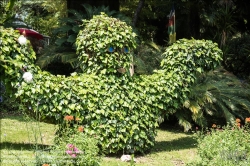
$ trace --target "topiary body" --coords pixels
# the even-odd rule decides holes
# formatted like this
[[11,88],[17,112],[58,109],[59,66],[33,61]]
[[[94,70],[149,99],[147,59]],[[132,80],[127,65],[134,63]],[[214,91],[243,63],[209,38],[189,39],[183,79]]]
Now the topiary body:
[[136,47],[135,36],[131,28],[119,20],[107,17],[105,14],[101,14],[88,21],[84,22],[86,28],[79,32],[76,44],[79,57],[79,64],[84,73],[80,74],[74,73],[70,77],[60,76],[54,76],[49,73],[38,70],[33,70],[34,78],[33,83],[27,83],[23,81],[17,91],[16,95],[26,107],[22,108],[28,112],[38,113],[43,118],[50,118],[61,123],[66,115],[73,115],[84,127],[84,132],[96,137],[103,152],[109,153],[126,152],[132,153],[139,152],[145,152],[150,149],[154,145],[159,116],[163,114],[170,114],[174,113],[176,109],[182,106],[183,101],[187,94],[190,86],[195,81],[195,74],[212,69],[218,65],[221,58],[221,53],[216,44],[210,41],[200,40],[188,40],[184,39],[177,42],[167,49],[163,55],[162,68],[151,75],[144,75],[131,77],[128,73],[132,59],[132,50]]

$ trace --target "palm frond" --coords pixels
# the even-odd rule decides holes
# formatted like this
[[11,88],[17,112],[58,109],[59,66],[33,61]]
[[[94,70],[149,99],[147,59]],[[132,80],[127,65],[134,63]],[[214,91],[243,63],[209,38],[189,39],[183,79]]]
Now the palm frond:
[[189,122],[191,122],[191,118],[189,113],[188,112],[184,112],[184,113],[179,110],[177,110],[175,114],[176,118],[177,117],[179,125],[183,127],[185,132],[186,132],[192,128],[192,124]]
[[[205,75],[200,75],[194,85],[191,87],[189,96],[183,104],[184,110],[188,109],[192,114],[192,118],[195,122],[199,122],[201,124],[205,124],[207,120],[205,118],[207,115],[212,116],[215,118],[219,118],[224,117],[225,120],[230,123],[235,123],[235,118],[239,118],[243,119],[250,115],[250,90],[244,86],[242,84],[234,75],[228,72],[222,68],[221,68],[211,72],[210,72]],[[179,119],[182,115],[178,115]],[[201,121],[205,121],[204,123]]]
[[36,64],[37,65],[41,68],[43,69],[44,68],[50,64],[54,62],[69,63],[73,69],[77,68],[78,66],[78,61],[76,53],[72,52],[64,52],[62,53],[56,53],[52,55],[48,56],[44,55],[41,56],[37,59]]

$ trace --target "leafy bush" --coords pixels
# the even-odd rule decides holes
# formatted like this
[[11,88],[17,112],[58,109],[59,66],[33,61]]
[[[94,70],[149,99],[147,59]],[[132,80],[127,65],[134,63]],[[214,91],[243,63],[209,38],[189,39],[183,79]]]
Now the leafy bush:
[[[37,108],[37,104],[39,101],[38,110],[42,117],[50,121],[51,122],[50,118],[55,119],[53,123],[61,123],[64,116],[68,114],[81,119],[81,124],[85,127],[85,132],[91,135],[97,135],[98,137],[100,147],[107,153],[116,152],[123,150],[133,152],[137,151],[144,152],[154,145],[154,139],[156,134],[157,120],[157,110],[147,104],[149,102],[147,96],[142,87],[138,87],[136,83],[127,81],[124,77],[120,79],[114,76],[78,75],[73,75],[70,77],[64,78],[66,77],[53,76],[48,73],[43,73],[34,75],[34,81],[32,84],[22,83],[17,94],[25,105],[24,106],[23,110],[27,110],[31,114]],[[158,105],[158,103],[153,104]]]
[[13,96],[16,90],[16,87],[11,86],[18,82],[22,81],[23,67],[28,66],[29,66],[29,70],[31,70],[35,69],[33,65],[35,58],[35,53],[32,48],[32,46],[28,40],[26,44],[22,45],[18,42],[18,37],[19,39],[20,35],[19,31],[17,31],[11,28],[6,28],[6,29],[0,26],[0,73],[1,73],[0,77],[1,83],[5,87],[4,102],[5,100],[4,105],[9,105],[10,110],[12,105],[17,102]]
[[244,166],[249,164],[250,160],[250,146],[249,142],[250,138],[249,131],[250,131],[249,127],[249,123],[244,127],[239,127],[236,125],[233,127],[229,125],[221,129],[217,128],[215,124],[213,126],[214,128],[208,131],[203,134],[198,134],[198,153],[201,159],[194,162],[190,165],[208,166],[212,166],[216,165],[221,166],[225,165],[230,166],[240,165]]
[[232,72],[237,76],[245,78],[249,76],[250,66],[250,35],[244,35],[241,37],[239,37],[231,39],[227,44],[227,49],[225,54],[224,63],[226,69]]
[[180,39],[175,43],[166,49],[166,50],[163,54],[163,59],[161,63],[162,68],[167,72],[171,72],[178,73],[179,77],[184,78],[185,80],[184,84],[187,83],[193,83],[195,79],[196,74],[199,73],[207,72],[214,69],[219,66],[222,59],[222,51],[218,48],[218,44],[208,40],[194,40]]
[[[179,102],[172,105],[179,105],[175,108],[181,108],[184,100],[189,92],[189,89],[198,77],[200,73],[207,72],[214,69],[219,66],[222,58],[222,51],[218,47],[217,43],[213,43],[212,41],[206,40],[194,40],[180,39],[175,43],[167,48],[163,54],[163,59],[161,62],[162,71],[156,72],[160,76],[159,72],[168,73],[166,74],[172,78],[165,78],[168,76],[163,76],[166,81],[170,83],[170,87],[166,87],[172,89],[175,94],[171,98]],[[167,92],[166,92],[166,94],[172,94]]]
[[50,64],[55,67],[59,70],[62,70],[54,63],[69,63],[72,67],[74,69],[78,68],[78,61],[76,51],[76,39],[79,32],[81,30],[85,27],[82,26],[84,20],[88,20],[92,19],[94,15],[99,15],[102,11],[106,14],[111,17],[119,18],[119,20],[128,20],[128,17],[116,11],[110,11],[108,5],[107,7],[103,6],[97,6],[99,7],[92,6],[88,4],[83,4],[82,6],[84,7],[85,11],[78,11],[71,9],[68,11],[69,15],[67,18],[62,18],[60,24],[61,25],[52,32],[58,37],[55,41],[54,47],[52,42],[49,48],[43,50],[44,52],[42,56],[38,57],[36,64],[42,68],[46,70],[51,72],[52,71],[48,68],[44,68]]
[[25,65],[29,65],[34,63],[35,57],[36,59],[35,53],[32,48],[32,46],[28,40],[27,39],[27,44],[22,45],[18,43],[18,39],[20,35],[19,31],[17,31],[11,28],[4,29],[3,27],[0,27],[0,55],[1,65],[0,72],[4,74],[1,74],[0,78],[5,81],[5,84],[10,84],[11,82],[16,80],[16,78],[21,78],[21,73],[20,75],[21,70]]
[[53,146],[49,152],[43,151],[37,151],[36,156],[36,163],[37,165],[48,164],[58,166],[62,165],[73,166],[96,166],[100,165],[101,158],[100,157],[99,153],[99,149],[97,145],[97,140],[94,138],[87,135],[82,132],[80,133],[81,132],[77,133],[74,133],[67,137],[63,137],[62,141],[58,142]]
[[100,15],[95,16],[90,20],[84,20],[84,29],[79,32],[76,42],[77,48],[77,52],[79,55],[78,59],[79,59],[81,69],[88,73],[109,74],[113,74],[117,73],[117,69],[122,68],[126,69],[128,71],[132,62],[132,58],[131,51],[136,47],[136,43],[135,39],[136,35],[132,30],[132,28],[125,23],[115,18],[108,17],[103,13]]
[[[117,71],[120,67],[124,68],[128,71],[131,61],[133,48],[135,48],[135,35],[132,31],[132,28],[119,20],[107,17],[103,13],[89,21],[85,20],[85,28],[78,34],[77,44],[81,69],[90,74],[80,74],[74,73],[68,77],[58,75],[54,76],[47,72],[43,72],[37,68],[31,70],[33,74],[33,82],[20,81],[22,82],[12,82],[13,87],[17,87],[17,93],[14,95],[22,102],[21,109],[32,115],[39,113],[42,119],[55,123],[63,124],[64,120],[64,116],[70,115],[74,117],[74,120],[80,119],[79,123],[84,126],[84,130],[87,135],[96,136],[99,146],[103,152],[108,153],[126,152],[131,153],[148,151],[155,144],[156,129],[158,126],[158,117],[162,114],[166,114],[174,113],[177,108],[181,107],[191,85],[194,81],[197,73],[213,69],[214,67],[218,65],[221,58],[221,53],[216,44],[210,41],[200,40],[191,40],[183,39],[168,47],[163,55],[163,59],[162,64],[163,70],[159,70],[151,75],[144,75],[132,77],[128,74],[117,73]],[[62,134],[59,129],[58,134]]]
[[215,70],[209,72],[200,74],[190,88],[190,92],[185,100],[183,104],[184,108],[180,108],[175,114],[178,118],[180,123],[184,126],[186,131],[192,128],[191,122],[195,122],[197,124],[202,127],[206,127],[219,120],[220,125],[226,125],[227,123],[234,124],[235,118],[238,117],[243,120],[245,116],[250,116],[250,102],[249,100],[250,92],[249,88],[244,85],[236,76],[220,67]]

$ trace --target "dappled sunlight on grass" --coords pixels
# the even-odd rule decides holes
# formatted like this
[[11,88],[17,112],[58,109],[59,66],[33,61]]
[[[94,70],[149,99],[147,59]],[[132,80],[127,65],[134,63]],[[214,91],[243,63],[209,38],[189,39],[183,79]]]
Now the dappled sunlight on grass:
[[26,165],[28,166],[35,165],[34,160],[35,162],[35,156],[33,151],[27,150],[20,150],[22,149],[16,150],[2,149],[1,152],[1,166],[9,166]]
[[[35,157],[35,149],[43,150],[48,149],[50,145],[53,145],[53,141],[57,127],[58,126],[42,122],[38,123],[34,121],[28,120],[20,116],[9,116],[1,118],[1,145],[0,149],[1,157],[1,166],[21,165],[21,163],[27,165],[34,165]],[[157,130],[156,144],[151,151],[146,154],[142,155],[135,155],[135,158],[137,161],[136,165],[141,166],[182,166],[191,161],[196,157],[196,141],[191,133],[185,133],[178,129],[170,127],[165,127]],[[103,161],[101,162],[101,166],[127,166],[131,164],[128,162],[122,162],[120,159],[121,155],[116,155],[110,156],[103,157]]]
[[17,117],[12,116],[7,118],[1,119],[1,142],[9,142],[21,144],[35,144],[35,143],[39,144],[48,145],[52,145],[53,143],[54,135],[56,130],[56,126],[51,124],[43,123],[44,122],[37,123],[37,122],[25,119],[19,116]]
[[49,148],[49,145],[53,144],[54,135],[56,130],[56,126],[51,124],[43,123],[42,122],[38,123],[34,121],[26,119],[21,116],[14,115],[12,116],[4,116],[1,120],[0,124],[1,132],[1,144],[0,148],[1,158],[1,166],[22,165],[34,165],[35,157],[34,153],[35,149],[43,150]]
[[[137,161],[136,165],[141,166],[181,166],[186,164],[187,163],[193,161],[196,156],[196,141],[193,137],[192,134],[184,133],[184,132],[171,129],[167,129],[161,130],[163,129],[158,129],[158,133],[156,139],[156,143],[152,150],[147,154],[143,155],[135,155],[135,157]],[[125,163],[120,161],[119,156],[117,157],[105,157],[103,162],[102,165],[105,166],[115,165],[118,166],[124,166],[129,165],[129,163]]]

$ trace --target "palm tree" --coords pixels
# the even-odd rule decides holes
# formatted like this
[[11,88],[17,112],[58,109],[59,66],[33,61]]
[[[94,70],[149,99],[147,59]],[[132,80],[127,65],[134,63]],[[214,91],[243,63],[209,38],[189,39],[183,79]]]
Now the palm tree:
[[235,123],[235,118],[239,118],[243,120],[250,115],[250,92],[249,88],[241,82],[232,74],[228,72],[222,68],[216,70],[203,75],[200,75],[195,83],[191,88],[189,96],[186,99],[183,104],[184,108],[177,110],[175,115],[179,120],[179,124],[183,126],[186,131],[192,127],[191,122],[193,121],[197,124],[204,127],[211,123],[208,117],[210,116],[215,119],[218,118],[222,119],[231,124]]
[[219,44],[220,42],[220,48],[224,47],[227,40],[235,33],[236,29],[236,23],[235,18],[236,20],[235,12],[237,8],[232,0],[221,0],[221,1],[214,3],[210,4],[210,7],[206,7],[201,15],[201,28],[204,34],[211,35],[210,37],[217,41]]

